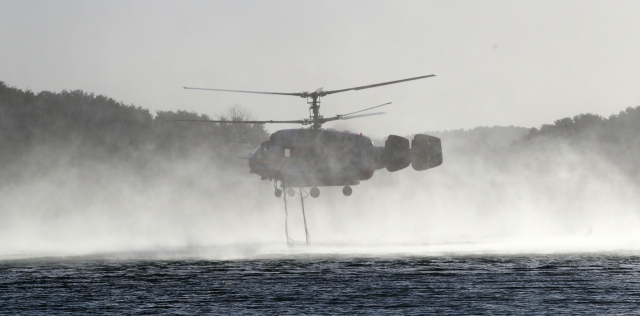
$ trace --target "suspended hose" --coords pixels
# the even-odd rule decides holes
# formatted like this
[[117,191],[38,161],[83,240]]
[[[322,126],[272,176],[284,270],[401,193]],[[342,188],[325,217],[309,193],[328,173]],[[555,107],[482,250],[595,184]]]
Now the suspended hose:
[[[285,232],[288,246],[292,246],[294,245],[294,241],[290,236],[288,228],[288,218],[287,199],[287,194],[283,192],[283,196],[285,208]],[[283,190],[285,189],[283,186]]]
[[[302,209],[304,223],[306,242],[308,246],[310,243],[310,235],[308,231],[307,226],[305,211],[304,206],[304,198],[308,197],[310,195],[305,191],[304,191],[302,187],[299,187],[300,193],[300,197],[301,201]],[[303,196],[303,191],[306,195],[307,196]]]

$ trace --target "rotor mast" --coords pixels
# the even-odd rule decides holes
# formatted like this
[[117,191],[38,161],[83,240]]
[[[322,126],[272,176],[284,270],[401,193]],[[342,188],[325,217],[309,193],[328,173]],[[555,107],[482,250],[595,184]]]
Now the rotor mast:
[[311,129],[320,129],[322,124],[321,120],[322,120],[323,117],[319,115],[320,101],[320,96],[316,95],[314,95],[310,96],[311,100],[307,103],[311,105],[310,108],[309,107],[311,113],[312,111],[312,115],[310,115],[310,120],[312,123]]

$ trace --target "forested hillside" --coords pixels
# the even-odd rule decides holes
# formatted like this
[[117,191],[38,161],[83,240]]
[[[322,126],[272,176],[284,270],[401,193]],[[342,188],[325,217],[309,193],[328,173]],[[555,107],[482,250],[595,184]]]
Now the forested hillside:
[[559,155],[563,155],[566,150],[606,161],[631,178],[640,177],[640,106],[625,110],[607,117],[591,114],[582,114],[557,120],[552,124],[544,124],[540,128],[506,127],[477,127],[473,129],[465,130],[434,131],[425,133],[442,138],[445,162],[458,159],[481,159],[488,162],[515,164],[540,163],[547,156],[549,164],[555,163]]
[[631,107],[607,118],[592,114],[583,114],[577,115],[572,118],[565,118],[557,120],[552,124],[545,124],[539,129],[531,129],[527,135],[514,146],[514,150],[522,150],[526,148],[542,150],[551,147],[565,146],[582,155],[597,157],[607,162],[639,184],[640,180],[640,107]]
[[[151,162],[160,158],[166,161],[185,159],[190,156],[198,155],[214,160],[236,161],[238,156],[247,156],[250,150],[269,137],[262,125],[219,124],[173,121],[179,119],[210,119],[205,115],[180,111],[157,112],[155,116],[146,109],[122,103],[107,97],[77,90],[57,93],[45,91],[37,93],[15,89],[0,81],[0,171],[3,175],[20,174],[26,162],[41,166],[54,166],[60,163],[72,167],[90,163],[109,163],[143,169]],[[239,107],[233,107],[216,119],[233,120],[247,120],[247,113]]]

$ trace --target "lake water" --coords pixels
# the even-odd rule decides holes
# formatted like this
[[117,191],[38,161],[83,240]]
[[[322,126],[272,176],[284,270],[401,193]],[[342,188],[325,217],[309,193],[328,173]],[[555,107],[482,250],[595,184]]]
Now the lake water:
[[0,261],[0,313],[45,315],[66,314],[185,314],[266,314],[273,315],[292,314],[406,315],[481,314],[495,315],[570,314],[640,314],[640,255],[627,253],[535,254],[448,254],[426,255],[388,254],[383,255],[287,253],[276,255],[258,255],[244,259],[224,260],[200,258],[188,254],[177,256],[112,255],[88,256],[6,258]]

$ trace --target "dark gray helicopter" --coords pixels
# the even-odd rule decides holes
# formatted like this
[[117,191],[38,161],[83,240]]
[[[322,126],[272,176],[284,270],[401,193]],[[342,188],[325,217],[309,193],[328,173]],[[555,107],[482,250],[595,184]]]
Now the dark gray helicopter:
[[441,143],[440,139],[432,136],[416,134],[410,145],[409,139],[395,135],[389,135],[384,146],[375,146],[370,138],[357,134],[320,128],[324,123],[337,120],[345,120],[375,115],[386,114],[382,112],[353,115],[389,104],[387,103],[351,113],[325,118],[319,114],[320,98],[331,94],[354,90],[360,90],[436,76],[434,74],[417,77],[345,89],[325,91],[321,88],[311,92],[289,93],[197,88],[184,87],[189,89],[264,94],[296,96],[306,98],[309,105],[310,114],[309,119],[286,121],[240,121],[194,120],[200,122],[243,124],[294,123],[311,126],[307,129],[288,129],[275,132],[252,152],[249,158],[250,173],[259,175],[264,180],[274,180],[275,196],[280,197],[283,193],[278,184],[292,196],[296,194],[293,188],[299,187],[302,195],[302,187],[311,187],[309,194],[315,198],[320,195],[319,186],[344,186],[343,193],[349,197],[352,193],[351,185],[357,185],[361,181],[370,179],[375,171],[384,168],[391,172],[403,169],[411,165],[417,172],[440,166],[443,161]]

